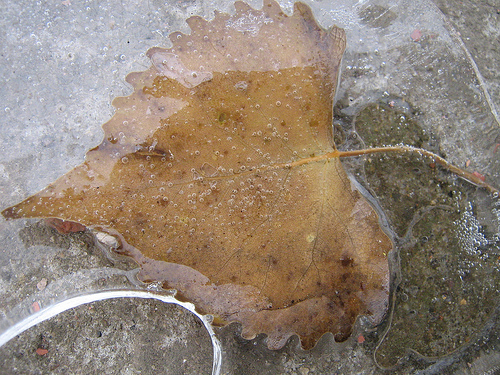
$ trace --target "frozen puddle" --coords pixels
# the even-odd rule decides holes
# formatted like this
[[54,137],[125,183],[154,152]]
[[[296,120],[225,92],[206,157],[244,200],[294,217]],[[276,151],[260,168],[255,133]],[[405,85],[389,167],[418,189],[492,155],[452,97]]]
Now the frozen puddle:
[[0,335],[0,347],[27,330],[68,310],[87,304],[94,302],[122,298],[127,298],[154,299],[169,304],[174,304],[187,310],[193,314],[202,322],[210,337],[213,350],[213,356],[212,375],[220,374],[221,364],[221,345],[215,334],[211,324],[212,317],[197,313],[193,304],[181,302],[169,295],[163,295],[147,291],[117,290],[109,290],[70,298],[47,307],[33,314],[12,326]]

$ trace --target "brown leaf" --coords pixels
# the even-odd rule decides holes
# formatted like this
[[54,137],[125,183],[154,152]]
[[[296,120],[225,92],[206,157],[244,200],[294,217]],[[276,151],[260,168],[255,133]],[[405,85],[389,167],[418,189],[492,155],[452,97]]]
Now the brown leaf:
[[85,226],[79,223],[69,221],[65,221],[60,219],[54,218],[47,218],[49,219],[45,219],[45,223],[51,227],[57,230],[59,233],[64,234],[72,233],[77,232],[81,232],[85,231]]
[[358,314],[369,315],[374,323],[379,323],[387,310],[389,273],[387,259],[392,243],[380,227],[377,213],[351,183],[341,164],[331,136],[332,105],[340,62],[345,46],[344,30],[334,27],[326,32],[318,26],[307,6],[296,2],[292,16],[285,15],[274,1],[265,1],[261,11],[237,1],[235,15],[218,14],[210,23],[196,16],[187,20],[193,32],[189,35],[175,33],[170,36],[174,46],[170,49],[154,48],[147,52],[153,64],[147,71],[130,74],[126,79],[135,88],[131,96],[115,99],[116,115],[104,126],[105,140],[87,153],[85,162],[36,195],[2,212],[5,217],[55,217],[103,229],[121,238],[123,252],[133,257],[143,267],[139,277],[145,281],[163,281],[165,287],[177,289],[179,298],[193,302],[201,312],[215,314],[220,323],[242,322],[244,338],[252,338],[259,333],[267,333],[269,348],[281,348],[292,334],[299,333],[304,347],[311,348],[325,332],[332,332],[339,341],[347,338]]

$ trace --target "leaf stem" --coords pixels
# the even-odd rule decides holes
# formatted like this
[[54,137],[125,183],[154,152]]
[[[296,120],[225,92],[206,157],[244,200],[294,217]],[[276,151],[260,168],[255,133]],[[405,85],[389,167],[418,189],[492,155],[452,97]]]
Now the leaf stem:
[[494,194],[500,194],[499,190],[484,181],[477,175],[464,170],[450,163],[438,155],[424,149],[408,146],[385,146],[359,150],[343,151],[335,151],[325,155],[334,154],[330,157],[350,157],[366,155],[378,153],[405,153],[409,152],[418,154],[432,159],[432,161],[458,176],[463,178],[475,185],[482,187]]

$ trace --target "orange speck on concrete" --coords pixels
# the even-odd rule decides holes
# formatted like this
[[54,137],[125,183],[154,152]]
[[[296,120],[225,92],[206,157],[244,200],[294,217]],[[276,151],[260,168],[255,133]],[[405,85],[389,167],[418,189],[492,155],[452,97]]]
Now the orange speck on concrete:
[[47,349],[39,348],[36,350],[36,354],[42,356],[46,355],[48,352],[48,350]]
[[413,31],[410,36],[412,40],[416,42],[420,41],[422,36],[422,32],[419,30],[417,29]]

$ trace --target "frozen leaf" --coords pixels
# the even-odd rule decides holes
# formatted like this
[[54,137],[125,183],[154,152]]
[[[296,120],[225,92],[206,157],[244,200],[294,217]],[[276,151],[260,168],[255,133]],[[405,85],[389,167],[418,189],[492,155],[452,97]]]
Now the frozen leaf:
[[180,298],[194,302],[200,311],[216,315],[219,323],[242,322],[244,337],[251,338],[260,333],[267,333],[269,348],[281,348],[294,332],[300,336],[304,347],[311,348],[325,332],[332,332],[339,341],[347,338],[358,315],[368,315],[374,324],[379,323],[387,310],[389,287],[388,255],[393,245],[380,226],[377,213],[351,182],[341,164],[331,136],[332,105],[340,62],[345,46],[345,31],[335,27],[325,32],[318,26],[307,6],[297,3],[291,16],[286,16],[275,2],[265,1],[263,10],[255,10],[237,1],[235,15],[219,14],[210,22],[194,16],[187,21],[192,30],[190,35],[175,33],[171,35],[173,47],[169,49],[153,48],[147,53],[153,64],[147,71],[129,74],[127,80],[135,90],[130,96],[115,99],[116,115],[104,125],[105,137],[101,144],[87,153],[85,162],[37,194],[2,212],[6,218],[33,217],[52,217],[101,229],[122,239],[121,251],[133,257],[141,267],[140,278],[145,281],[162,281],[165,287],[176,289]]

